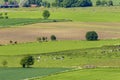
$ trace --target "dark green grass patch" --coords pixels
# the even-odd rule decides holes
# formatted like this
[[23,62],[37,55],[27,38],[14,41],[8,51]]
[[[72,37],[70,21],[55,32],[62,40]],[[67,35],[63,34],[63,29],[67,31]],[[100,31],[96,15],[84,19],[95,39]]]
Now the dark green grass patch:
[[9,19],[0,19],[0,27],[4,27],[17,26],[25,25],[37,23],[51,22],[61,22],[68,21],[70,20],[60,19],[39,19],[41,18],[37,19],[25,18],[11,18]]
[[34,77],[39,77],[37,76],[41,77],[39,76],[45,76],[59,72],[67,70],[67,68],[25,68],[27,69],[21,68],[0,68],[0,80],[21,80]]

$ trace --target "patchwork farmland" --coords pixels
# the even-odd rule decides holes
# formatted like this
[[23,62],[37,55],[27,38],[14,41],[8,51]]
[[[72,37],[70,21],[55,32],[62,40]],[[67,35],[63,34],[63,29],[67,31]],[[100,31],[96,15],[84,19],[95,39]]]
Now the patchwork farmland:
[[[112,7],[100,7],[78,8],[41,8],[43,7],[37,8],[28,8],[0,9],[1,13],[3,13],[3,14],[7,12],[9,18],[7,19],[0,19],[0,75],[0,79],[5,80],[19,80],[23,79],[34,80],[69,80],[67,79],[74,80],[72,79],[81,80],[119,80],[120,68],[119,70],[120,64],[120,29],[120,25],[119,21],[120,13],[119,15],[120,10],[120,6],[114,6]],[[20,68],[21,66],[20,61],[25,57],[27,56],[30,55],[34,57],[34,61],[35,61],[34,65],[30,66],[30,68]],[[98,33],[99,37],[97,41],[87,41],[85,36],[88,31],[95,31]],[[46,9],[50,11],[51,15],[47,20],[43,19],[42,14],[42,12]],[[39,36],[40,37],[47,37],[47,41],[38,41]],[[55,35],[57,39],[56,41],[51,41],[51,35]],[[103,76],[106,75],[108,76]]]

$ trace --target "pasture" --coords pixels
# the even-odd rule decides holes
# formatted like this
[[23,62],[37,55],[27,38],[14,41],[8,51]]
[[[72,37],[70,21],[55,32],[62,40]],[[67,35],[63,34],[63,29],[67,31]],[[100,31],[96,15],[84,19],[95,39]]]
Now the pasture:
[[[51,23],[49,22],[54,22],[54,20],[50,19],[45,20],[45,19],[38,18],[38,19],[24,18],[11,18],[9,19],[1,19],[0,22],[0,27],[5,28],[9,27],[13,27],[14,25],[14,27],[18,26],[29,25],[27,24],[31,25],[29,24],[42,23],[49,23],[47,22]],[[56,19],[55,21],[58,22],[65,22],[70,20],[57,19],[59,20]]]
[[67,68],[30,68],[26,69],[20,68],[0,68],[0,79],[3,80],[24,80],[30,78],[39,77],[37,76],[41,77],[53,74],[63,71],[68,70]]
[[[69,9],[63,8],[50,8],[47,10],[49,10],[51,14],[50,19],[66,19],[79,22],[118,22],[120,21],[119,18],[120,16],[119,12],[120,10],[119,6],[116,6],[112,7],[97,7],[81,8],[67,8]],[[35,8],[37,9],[32,8],[28,9],[26,8],[22,8],[20,9],[7,9],[7,10],[9,13],[10,18],[42,18],[42,14],[43,10],[47,9],[46,8]],[[35,16],[30,16],[33,15]],[[4,9],[3,10],[4,12]]]
[[92,41],[75,41],[77,40],[73,41],[75,40],[71,41],[67,40],[68,41],[56,41],[42,42],[38,43],[40,42],[27,43],[12,45],[0,46],[0,55],[20,55],[35,54],[45,53],[54,52],[63,51],[67,50],[82,49],[90,48],[101,47],[105,45],[119,45],[119,41],[120,41],[119,39],[114,40],[114,39],[112,40],[108,40]]
[[[119,51],[120,53],[120,47],[118,46],[111,46],[113,47],[107,46],[101,46],[103,47],[98,47],[83,49],[73,49],[75,50],[70,49],[70,50],[54,52],[40,53],[35,54],[34,52],[30,54],[34,56],[35,60],[35,65],[34,63],[33,67],[45,67],[49,68],[48,67],[52,68],[55,67],[53,68],[59,67],[57,68],[61,67],[65,68],[65,67],[69,68],[73,68],[84,67],[87,65],[92,65],[98,67],[102,67],[106,66],[111,67],[118,67],[120,66],[120,62],[119,60],[120,56]],[[16,52],[16,54],[11,54],[9,55],[5,54],[1,54],[0,57],[0,67],[4,67],[2,63],[4,60],[8,62],[7,67],[21,67],[20,62],[20,61],[25,55],[24,53],[22,56],[22,51],[27,52],[28,49],[29,51],[29,48],[27,48],[26,51],[24,50],[20,50],[21,54],[18,55]],[[31,46],[32,47],[31,50],[36,50]],[[46,51],[48,51],[48,48],[46,48]],[[19,51],[15,49],[17,53],[18,52]],[[12,51],[8,51],[10,52],[12,53]],[[74,47],[74,45],[71,46]],[[20,49],[19,46],[18,49]],[[7,50],[6,47],[5,50]],[[40,59],[37,58],[40,57]],[[69,44],[68,46],[70,46]],[[22,48],[24,49],[24,47]],[[57,49],[56,47],[55,49]]]
[[36,80],[69,80],[67,79],[72,80],[119,80],[120,78],[119,74],[120,76],[120,70],[118,67],[117,69],[111,68],[106,68],[108,69],[104,68],[102,69],[85,69],[73,71],[59,74],[55,75],[53,75],[46,77],[38,79],[33,79]]

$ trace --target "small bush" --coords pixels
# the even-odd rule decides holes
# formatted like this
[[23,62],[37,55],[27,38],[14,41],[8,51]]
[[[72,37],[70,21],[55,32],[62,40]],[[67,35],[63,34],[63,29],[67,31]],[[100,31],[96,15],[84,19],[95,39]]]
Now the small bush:
[[13,42],[14,41],[10,40],[9,43],[12,44]]
[[98,40],[98,34],[94,31],[90,31],[86,33],[86,40],[91,41]]
[[5,15],[5,19],[8,19],[10,17],[6,16]]
[[51,40],[54,41],[56,40],[56,36],[55,35],[51,35]]
[[5,12],[4,15],[7,15],[9,13]]
[[5,59],[2,63],[3,66],[6,67],[8,63]]
[[17,44],[19,42],[15,41],[14,44]]
[[38,42],[41,42],[42,40],[41,36],[40,38],[39,36],[37,39]]
[[48,19],[50,16],[50,12],[48,10],[44,10],[43,15],[44,19]]
[[46,37],[42,37],[42,38],[43,43],[46,39]]

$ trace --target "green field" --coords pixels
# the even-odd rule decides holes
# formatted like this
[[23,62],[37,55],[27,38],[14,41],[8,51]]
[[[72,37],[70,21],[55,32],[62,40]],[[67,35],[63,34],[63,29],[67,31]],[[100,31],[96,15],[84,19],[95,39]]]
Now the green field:
[[49,19],[50,20],[44,20],[42,16],[43,9],[44,10],[47,8],[28,8],[12,9],[2,9],[1,11],[5,12],[4,11],[4,10],[8,12],[8,15],[9,19],[1,19],[0,24],[0,26],[9,26],[22,25],[35,23],[46,22],[54,22],[54,20],[57,20],[59,22],[70,21],[70,20],[74,22],[118,22],[120,21],[119,17],[120,19],[120,7],[118,6],[114,6],[116,7],[98,7],[82,8],[68,8],[70,9],[62,8],[53,8],[47,9],[50,11],[51,15]]
[[36,80],[119,80],[120,78],[119,74],[120,76],[120,69],[119,68],[117,69],[111,68],[105,69],[107,68],[103,69],[86,69],[80,70],[69,72],[59,74],[46,77],[38,79],[33,79]]
[[[31,18],[33,19],[29,18],[12,18],[8,19],[1,19],[0,22],[0,27],[9,27],[13,26],[11,27],[20,26],[31,24],[39,23],[43,23],[54,22],[54,18],[53,20],[51,19],[46,19],[48,20],[42,19],[40,19],[36,18],[38,19],[34,18],[36,19]],[[56,22],[65,22],[70,20],[59,19],[55,19]]]
[[[120,66],[120,62],[119,57],[120,59],[120,53],[119,55],[120,49],[118,45],[118,47],[114,46],[104,46],[102,47],[97,47],[96,49],[96,47],[84,49],[83,48],[71,50],[62,51],[54,52],[55,50],[52,52],[48,52],[41,54],[42,53],[36,54],[34,53],[35,51],[32,53],[28,53],[33,55],[35,59],[35,65],[34,63],[33,67],[52,67],[50,68],[57,67],[70,67],[68,68],[84,67],[86,65],[91,65],[104,67],[102,66],[107,66],[114,67],[112,66],[118,67]],[[5,59],[8,62],[7,67],[21,67],[20,62],[20,61],[25,55],[26,54],[22,55],[22,53],[23,52],[21,51],[26,52],[27,52],[28,48],[27,49],[26,47],[26,51],[24,50],[20,50],[21,54],[18,55],[17,53],[20,48],[18,47],[17,46],[18,50],[14,50],[17,52],[14,54],[11,54],[11,56],[3,54],[1,54],[0,59],[0,67],[3,67],[2,63]],[[12,53],[14,48],[10,51],[7,49],[3,49],[8,51],[11,53]],[[41,56],[39,57],[41,57],[39,61],[38,62],[37,57]],[[36,50],[31,46],[32,47],[31,50]],[[48,49],[49,48],[45,48],[47,52]],[[74,45],[71,46],[74,47]],[[13,46],[15,46],[14,44]]]
[[38,77],[39,76],[40,77],[49,75],[57,73],[62,71],[69,70],[66,68],[29,68],[25,69],[21,68],[0,68],[0,79],[3,80],[25,80],[23,79]]
[[[54,8],[48,9],[51,13],[51,15],[50,19],[68,19],[73,21],[88,22],[119,22],[120,14],[119,15],[120,8],[118,7],[93,7],[89,8],[69,8],[71,9],[59,8],[58,9]],[[31,11],[23,12],[19,11],[15,12],[10,12],[8,13],[11,18],[42,18],[42,13],[44,9],[38,8],[37,9],[36,7],[36,11],[32,11],[31,13]],[[35,9],[31,9],[34,10],[35,10]],[[23,15],[21,16],[18,15]],[[33,16],[30,15],[35,15]]]
[[93,48],[97,47],[101,47],[105,45],[119,45],[119,42],[120,40],[118,39],[113,40],[115,39],[111,40],[107,40],[93,41],[55,41],[51,42],[53,41],[46,42],[42,42],[40,43],[36,42],[30,43],[20,44],[14,45],[0,46],[0,55],[18,55],[33,54],[37,54],[44,53],[55,52],[69,50],[80,49]]

